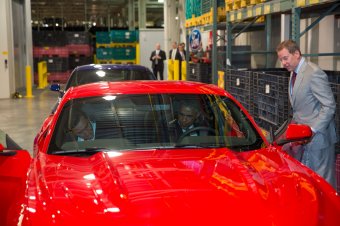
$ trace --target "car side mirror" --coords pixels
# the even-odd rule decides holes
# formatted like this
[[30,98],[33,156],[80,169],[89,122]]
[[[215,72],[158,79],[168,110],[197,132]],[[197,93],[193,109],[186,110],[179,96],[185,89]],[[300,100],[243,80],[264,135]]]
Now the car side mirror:
[[51,84],[50,89],[51,91],[55,91],[60,92],[61,88],[60,84]]
[[16,155],[17,151],[15,150],[9,150],[7,151],[5,147],[6,146],[2,146],[4,145],[0,143],[0,156],[12,156]]
[[289,124],[287,127],[286,131],[275,141],[278,145],[282,145],[291,142],[304,141],[308,141],[312,136],[313,134],[311,129],[308,125],[300,124]]
[[65,91],[61,89],[61,85],[59,84],[53,84],[50,86],[50,90],[52,91],[59,92],[60,96],[60,98],[62,98],[64,94]]
[[0,142],[0,152],[4,151],[5,149],[5,148]]

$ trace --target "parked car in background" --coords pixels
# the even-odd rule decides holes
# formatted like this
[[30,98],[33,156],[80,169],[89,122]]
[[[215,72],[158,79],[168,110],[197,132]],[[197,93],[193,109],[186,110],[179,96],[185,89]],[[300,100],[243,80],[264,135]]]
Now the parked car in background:
[[283,151],[280,145],[293,141],[307,141],[313,135],[309,126],[289,124],[285,132],[270,144],[245,108],[224,90],[210,84],[173,81],[125,81],[95,83],[69,88],[54,113],[43,125],[35,141],[33,158],[24,150],[12,151],[0,149],[0,225],[7,226],[18,225],[43,226],[100,225],[118,225],[161,226],[165,225],[188,226],[206,225],[271,226],[334,226],[340,223],[340,200],[334,189],[322,178]]
[[54,111],[60,100],[66,91],[71,87],[77,86],[85,84],[98,82],[103,81],[109,81],[116,82],[114,81],[135,80],[156,80],[156,78],[153,74],[149,68],[140,65],[128,64],[90,64],[76,67],[72,72],[65,86],[64,90],[62,89],[60,84],[51,84],[51,90],[60,92],[60,96],[57,102],[52,111]]

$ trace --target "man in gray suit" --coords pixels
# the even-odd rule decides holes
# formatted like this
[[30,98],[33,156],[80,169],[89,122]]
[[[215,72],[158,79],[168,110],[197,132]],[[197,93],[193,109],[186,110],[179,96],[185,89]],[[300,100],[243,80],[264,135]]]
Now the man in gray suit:
[[291,76],[289,84],[289,97],[293,112],[293,117],[292,121],[296,123],[309,125],[313,132],[312,140],[308,143],[302,146],[304,151],[301,162],[316,172],[330,183],[334,188],[336,187],[335,176],[335,144],[337,141],[334,117],[336,105],[332,91],[329,84],[327,75],[316,65],[306,60],[302,55],[299,47],[292,39],[279,44],[276,50],[278,58],[286,69],[291,72]]

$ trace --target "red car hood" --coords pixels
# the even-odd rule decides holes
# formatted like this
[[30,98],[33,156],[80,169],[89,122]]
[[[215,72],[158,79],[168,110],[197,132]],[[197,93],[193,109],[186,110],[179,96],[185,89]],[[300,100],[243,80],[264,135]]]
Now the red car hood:
[[63,225],[144,225],[152,226],[171,225],[242,225],[281,226],[294,225],[339,225],[339,201],[330,186],[323,181],[318,183],[299,165],[293,159],[283,158],[284,154],[278,151],[265,149],[256,152],[236,153],[223,149],[189,149],[187,150],[174,150],[132,151],[121,154],[113,152],[102,152],[89,157],[75,157],[40,154],[30,170],[26,204],[21,220],[22,225]]

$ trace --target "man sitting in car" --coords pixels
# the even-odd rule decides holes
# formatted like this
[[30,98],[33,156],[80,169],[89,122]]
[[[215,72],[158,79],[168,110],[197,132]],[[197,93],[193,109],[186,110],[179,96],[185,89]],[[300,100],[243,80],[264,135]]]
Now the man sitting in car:
[[71,131],[72,133],[75,137],[77,141],[92,140],[96,139],[95,138],[96,123],[92,122],[84,112],[80,111],[74,111],[71,120]]
[[187,136],[203,136],[208,134],[208,130],[196,129],[194,128],[200,127],[204,127],[208,126],[202,122],[204,121],[199,120],[201,113],[199,110],[198,106],[197,106],[191,101],[182,101],[180,104],[178,114],[178,118],[176,121],[176,132],[178,137],[182,136],[181,135],[186,133]]

